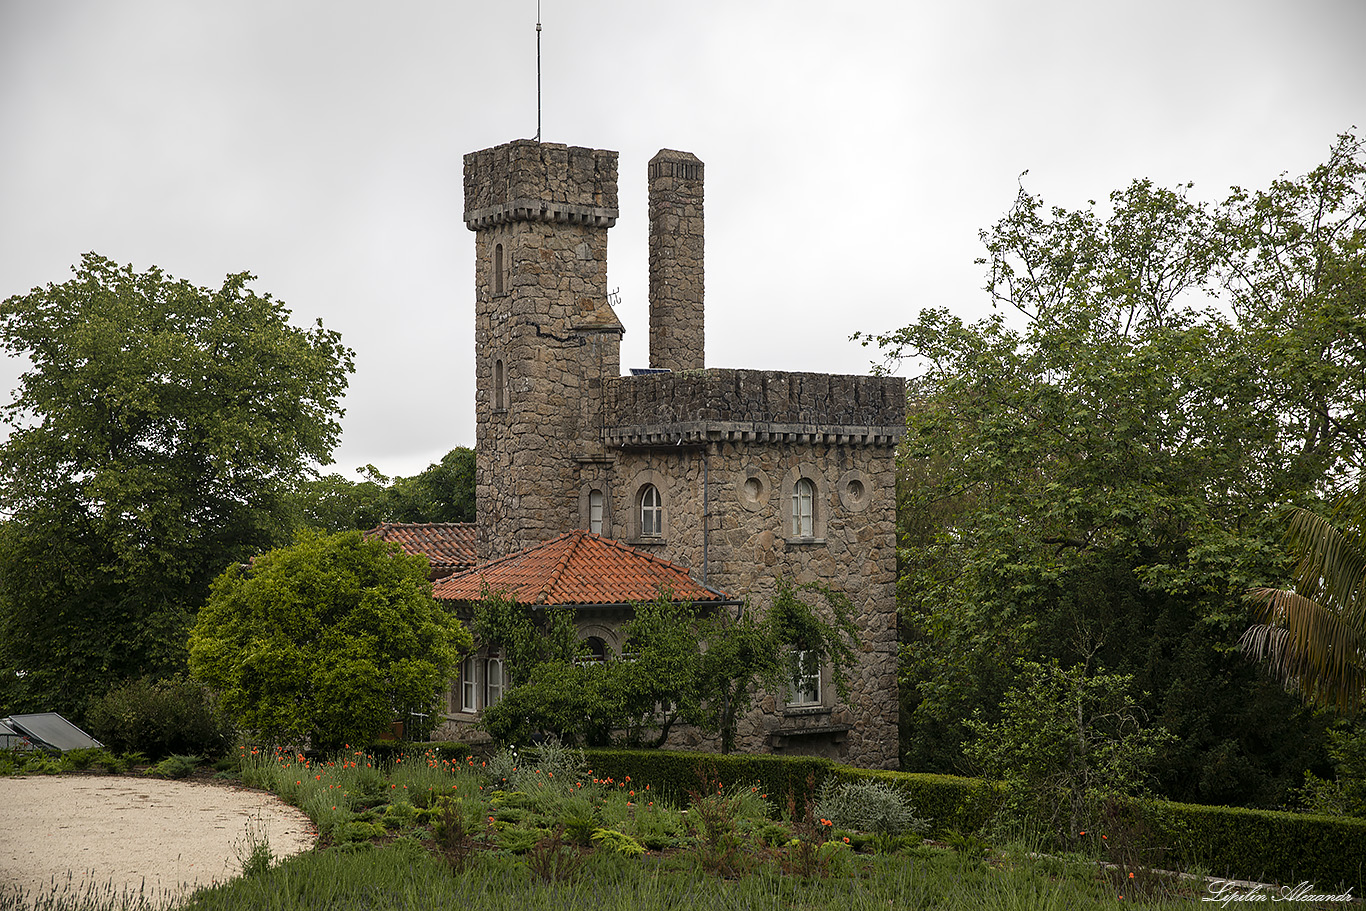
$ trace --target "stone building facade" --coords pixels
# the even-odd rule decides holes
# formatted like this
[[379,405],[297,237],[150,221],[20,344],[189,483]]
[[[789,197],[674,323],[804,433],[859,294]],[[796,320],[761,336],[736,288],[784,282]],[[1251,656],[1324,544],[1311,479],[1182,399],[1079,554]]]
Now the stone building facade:
[[[904,428],[904,389],[900,378],[704,368],[703,163],[689,153],[662,150],[649,164],[650,369],[622,377],[619,348],[624,328],[607,300],[607,233],[617,220],[617,153],[521,140],[465,156],[465,222],[476,238],[477,551],[481,561],[506,556],[575,529],[587,529],[687,568],[699,583],[764,606],[780,578],[824,583],[849,595],[858,610],[860,656],[847,701],[839,699],[827,679],[808,681],[802,692],[766,694],[740,728],[742,748],[823,754],[868,767],[894,767],[897,759],[895,489],[894,448]],[[613,630],[596,629],[611,650],[621,651]],[[693,732],[679,745],[706,746]],[[453,712],[448,731],[468,720]]]

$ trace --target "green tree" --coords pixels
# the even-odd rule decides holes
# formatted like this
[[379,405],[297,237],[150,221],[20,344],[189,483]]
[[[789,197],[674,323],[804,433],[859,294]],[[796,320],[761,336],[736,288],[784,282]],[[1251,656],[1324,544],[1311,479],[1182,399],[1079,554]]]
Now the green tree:
[[1284,571],[1271,510],[1283,504],[1313,504],[1359,474],[1366,451],[1366,270],[1361,255],[1366,196],[1366,157],[1355,137],[1343,136],[1323,167],[1260,192],[1237,191],[1216,207],[1142,180],[1110,195],[1106,210],[1050,208],[1022,189],[1011,212],[983,235],[989,294],[1004,311],[969,326],[943,310],[925,310],[912,326],[876,339],[890,359],[917,365],[901,462],[902,628],[907,765],[958,770],[968,732],[960,720],[980,709],[990,721],[1017,678],[1020,661],[1080,663],[1090,654],[1114,672],[1134,675],[1150,715],[1182,738],[1159,756],[1160,784],[1174,798],[1234,803],[1278,804],[1307,765],[1322,759],[1323,725],[1233,654],[1245,624],[1242,591]]
[[1130,695],[1132,677],[1090,672],[1081,664],[1065,670],[1054,664],[1025,663],[1017,683],[1003,697],[1000,721],[986,722],[979,715],[967,724],[974,735],[965,752],[988,777],[1008,783],[1010,808],[1022,820],[1043,825],[1058,843],[1070,845],[1096,824],[1105,799],[1139,794],[1148,789],[1147,773],[1156,758],[1158,745],[1171,739],[1166,731],[1148,726],[1135,699]]
[[475,453],[471,448],[457,447],[422,472],[410,478],[394,478],[389,490],[389,510],[392,521],[407,522],[473,522],[475,518]]
[[336,473],[302,481],[294,489],[292,499],[302,525],[328,532],[371,529],[383,522],[402,522],[421,523],[474,521],[475,453],[470,448],[457,447],[419,474],[409,478],[384,476],[371,464],[357,470],[364,478],[355,483]]
[[471,642],[470,633],[432,598],[426,558],[404,554],[397,546],[363,538],[359,531],[327,536],[307,534],[295,545],[271,551],[245,565],[235,565],[219,576],[189,638],[190,671],[218,694],[222,710],[242,727],[267,740],[306,741],[321,747],[370,742],[394,720],[407,721],[412,713],[431,715],[437,712],[439,696]]
[[1329,755],[1333,764],[1333,779],[1323,779],[1311,772],[1306,772],[1304,785],[1298,792],[1297,797],[1308,812],[1326,815],[1350,816],[1366,819],[1366,729],[1359,724],[1353,725],[1343,723],[1329,732]]
[[300,526],[330,533],[351,530],[369,530],[390,518],[388,489],[381,484],[368,478],[359,482],[352,482],[340,474],[333,473],[322,476],[301,480],[291,493],[291,500]]
[[12,429],[0,455],[0,674],[10,710],[60,710],[81,717],[92,700],[118,680],[171,674],[185,667],[185,633],[215,574],[287,534],[286,493],[312,462],[327,462],[340,433],[341,402],[353,356],[333,330],[292,326],[283,304],[249,289],[249,274],[229,275],[218,290],[197,287],[152,268],[142,273],[88,253],[69,281],[10,297],[0,307],[0,348],[30,363],[4,413]]

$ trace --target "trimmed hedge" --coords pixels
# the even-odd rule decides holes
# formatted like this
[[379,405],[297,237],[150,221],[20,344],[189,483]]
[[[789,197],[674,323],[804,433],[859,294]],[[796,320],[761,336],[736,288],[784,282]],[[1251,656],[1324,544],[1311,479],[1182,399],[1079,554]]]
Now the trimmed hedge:
[[767,755],[698,753],[668,750],[637,750],[585,749],[585,754],[596,778],[609,777],[622,781],[628,775],[642,783],[647,783],[665,799],[682,806],[688,805],[689,792],[701,790],[699,773],[703,771],[722,785],[756,785],[776,807],[785,808],[788,794],[794,795],[800,811],[808,797],[839,767],[829,760],[810,757],[784,757]]
[[1261,882],[1296,884],[1305,881],[1315,884],[1320,892],[1336,892],[1338,885],[1366,889],[1366,820],[1270,811],[1196,805],[1154,800],[1134,801],[1135,816],[1149,826],[1155,840],[1185,867],[1206,867],[1214,876],[1250,879]]
[[[1165,855],[1185,868],[1202,867],[1216,876],[1285,884],[1312,883],[1322,892],[1352,886],[1360,894],[1366,890],[1366,820],[1186,804],[1156,800],[1133,800],[1127,806],[1128,823],[1146,828],[1152,843],[1165,849]],[[789,791],[802,800],[831,776],[840,782],[873,779],[891,783],[908,794],[918,815],[930,821],[932,834],[980,832],[1000,807],[1005,790],[999,784],[957,776],[858,769],[817,758],[738,754],[725,755],[658,750],[589,750],[584,750],[596,777],[631,778],[650,785],[666,799],[686,805],[689,792],[699,789],[699,769],[705,769],[723,785],[758,784],[778,808],[783,808]]]

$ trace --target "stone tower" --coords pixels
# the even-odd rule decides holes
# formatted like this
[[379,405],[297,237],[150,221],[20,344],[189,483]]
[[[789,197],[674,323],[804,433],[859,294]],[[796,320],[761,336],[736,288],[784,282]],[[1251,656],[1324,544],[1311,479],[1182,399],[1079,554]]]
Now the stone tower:
[[704,369],[704,300],[703,163],[692,153],[662,149],[649,163],[649,331],[650,367],[678,371]]
[[465,223],[476,235],[476,324],[477,548],[482,560],[538,544],[581,524],[578,503],[581,484],[610,468],[600,436],[602,380],[620,375],[619,346],[623,329],[607,301],[607,235],[618,216],[616,152],[521,140],[464,156]]

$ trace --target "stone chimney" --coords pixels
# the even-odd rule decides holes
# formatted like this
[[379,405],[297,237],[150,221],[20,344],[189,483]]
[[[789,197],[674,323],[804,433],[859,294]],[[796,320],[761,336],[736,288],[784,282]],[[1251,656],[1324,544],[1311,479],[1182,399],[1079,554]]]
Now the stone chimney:
[[650,367],[675,370],[701,370],[704,366],[704,302],[703,163],[691,153],[662,149],[649,163],[649,239]]

